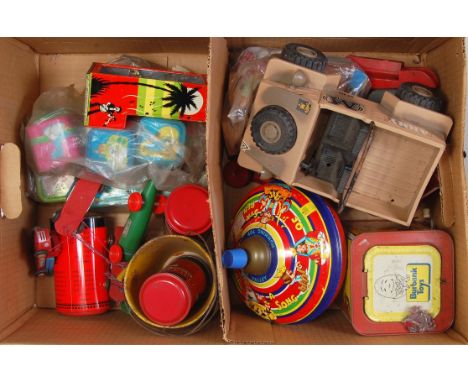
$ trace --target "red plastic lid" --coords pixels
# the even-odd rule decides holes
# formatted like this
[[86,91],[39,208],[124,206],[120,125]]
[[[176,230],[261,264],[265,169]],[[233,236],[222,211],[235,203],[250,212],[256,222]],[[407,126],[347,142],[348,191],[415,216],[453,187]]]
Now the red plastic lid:
[[113,263],[119,263],[122,261],[123,255],[123,251],[120,245],[116,244],[114,244],[110,247],[109,252],[109,258],[112,264]]
[[179,277],[173,274],[167,273],[158,273],[149,277],[143,284],[140,290],[139,298],[140,306],[143,312],[148,319],[157,324],[166,326],[175,325],[186,318],[192,306],[193,301],[190,289],[184,281]]
[[208,193],[206,189],[198,185],[192,184],[187,184],[179,187],[173,190],[168,198],[165,213],[166,221],[170,228],[177,233],[187,235],[201,234],[207,231],[211,226],[211,218],[208,197]]
[[135,212],[140,211],[144,204],[143,196],[138,192],[135,192],[131,193],[128,199],[128,208],[131,212]]

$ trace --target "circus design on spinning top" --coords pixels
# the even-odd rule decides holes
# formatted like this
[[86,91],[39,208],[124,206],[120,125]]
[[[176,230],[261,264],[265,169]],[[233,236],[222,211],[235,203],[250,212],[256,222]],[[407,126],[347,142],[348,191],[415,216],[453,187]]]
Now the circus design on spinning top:
[[223,255],[223,266],[233,269],[232,275],[237,289],[248,307],[262,318],[282,324],[305,322],[316,318],[328,307],[336,296],[344,277],[345,263],[343,230],[336,214],[319,196],[278,182],[272,182],[258,187],[251,191],[242,203],[233,220],[228,246],[235,249],[226,250]]

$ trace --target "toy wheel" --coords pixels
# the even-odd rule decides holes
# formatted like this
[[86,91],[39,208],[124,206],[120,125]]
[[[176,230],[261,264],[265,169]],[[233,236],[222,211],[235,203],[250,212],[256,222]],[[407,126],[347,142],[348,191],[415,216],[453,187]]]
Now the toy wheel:
[[443,101],[441,97],[436,94],[433,90],[425,86],[415,83],[403,83],[398,90],[396,94],[400,99],[409,103],[431,110],[438,112],[442,110],[443,105]]
[[282,107],[276,106],[267,106],[259,111],[254,117],[252,121],[251,130],[252,137],[257,146],[264,151],[270,154],[281,154],[290,150],[295,144],[297,136],[297,128],[294,120],[290,113]]
[[327,58],[322,52],[317,49],[301,44],[295,44],[294,43],[285,45],[281,53],[281,57],[286,60],[293,63],[310,69],[319,72],[323,72],[327,63]]
[[144,204],[143,196],[138,192],[133,192],[129,195],[128,200],[128,208],[130,212],[137,212],[141,210]]

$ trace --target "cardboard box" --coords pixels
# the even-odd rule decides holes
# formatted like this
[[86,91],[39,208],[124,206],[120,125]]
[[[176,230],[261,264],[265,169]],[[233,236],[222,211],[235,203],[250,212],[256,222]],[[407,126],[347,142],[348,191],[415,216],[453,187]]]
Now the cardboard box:
[[[427,66],[435,70],[439,76],[443,93],[447,96],[447,113],[455,122],[447,141],[447,148],[439,164],[438,173],[441,183],[441,193],[431,201],[436,227],[450,233],[455,242],[455,277],[456,287],[455,310],[456,314],[454,325],[446,333],[438,334],[405,336],[367,337],[361,336],[354,332],[350,323],[338,309],[331,309],[316,320],[307,324],[287,326],[273,325],[257,317],[247,309],[234,293],[234,288],[229,286],[229,282],[226,272],[220,277],[223,314],[224,337],[228,342],[243,343],[311,344],[441,344],[468,343],[468,306],[465,302],[467,297],[467,290],[463,286],[464,279],[468,273],[467,252],[467,238],[465,184],[463,162],[463,140],[465,124],[466,68],[464,39],[460,38],[412,39],[377,39],[365,38],[359,39],[307,38],[230,38],[227,45],[233,54],[249,46],[262,46],[280,48],[285,44],[291,42],[307,44],[321,50],[326,54],[334,54],[345,56],[350,53],[371,57],[395,59],[403,62],[408,66]],[[387,221],[353,210],[345,210],[344,223],[349,226],[359,221],[376,230],[400,228],[397,223],[393,225]],[[239,203],[250,187],[240,190],[224,186],[225,228],[229,230],[230,219],[234,214]]]
[[[48,226],[48,220],[57,206],[38,205],[25,196],[26,184],[24,154],[20,138],[21,123],[27,119],[35,99],[44,91],[60,86],[74,84],[79,91],[85,90],[86,73],[93,62],[106,62],[127,54],[144,58],[170,70],[173,66],[184,66],[197,73],[207,74],[209,83],[222,85],[208,90],[210,109],[207,113],[207,145],[216,149],[209,152],[207,157],[209,176],[212,180],[219,171],[220,139],[216,126],[219,126],[221,104],[224,91],[222,84],[227,61],[227,55],[210,56],[210,42],[209,38],[183,39],[178,38],[80,39],[43,38],[20,39],[0,38],[0,66],[2,86],[0,90],[0,142],[2,146],[0,162],[0,205],[6,218],[0,220],[0,343],[75,344],[223,344],[219,314],[198,334],[185,337],[163,337],[152,334],[140,326],[127,315],[119,311],[113,311],[102,315],[85,317],[68,317],[57,313],[54,309],[55,301],[53,279],[48,277],[38,278],[34,277],[32,229],[34,225]],[[114,223],[124,224],[128,215],[125,209],[116,210],[110,209]],[[220,68],[215,74],[210,67]]]
[[[460,38],[373,38],[327,39],[246,38],[212,39],[151,38],[105,39],[81,38],[33,38],[7,39],[0,39],[0,74],[2,81],[0,92],[0,143],[5,144],[0,152],[0,205],[7,218],[0,220],[0,337],[1,343],[110,344],[205,344],[229,342],[242,343],[351,344],[459,344],[468,342],[468,291],[462,284],[468,275],[465,182],[463,168],[463,139],[465,120],[465,88],[466,68],[464,40]],[[225,271],[217,261],[218,278],[221,301],[221,323],[215,319],[203,330],[189,337],[160,337],[147,332],[121,312],[115,311],[95,317],[65,317],[53,311],[53,283],[50,278],[36,279],[33,274],[31,228],[37,224],[45,224],[54,208],[35,204],[25,196],[24,155],[21,159],[21,178],[20,173],[20,139],[19,128],[41,91],[73,83],[81,90],[85,86],[84,76],[91,63],[109,61],[124,53],[137,55],[170,68],[174,65],[189,65],[192,71],[208,74],[207,145],[207,163],[216,255],[220,259],[230,219],[243,192],[224,187],[221,175],[222,153],[220,124],[229,53],[235,54],[245,47],[256,45],[279,48],[287,42],[304,42],[328,53],[362,52],[369,56],[398,59],[412,65],[427,65],[435,69],[440,77],[443,91],[448,97],[448,114],[454,119],[454,126],[448,140],[448,144],[439,166],[442,189],[440,198],[435,198],[434,208],[438,227],[451,233],[455,241],[456,263],[456,318],[453,326],[447,333],[419,336],[379,337],[360,337],[339,310],[331,310],[315,321],[304,325],[286,326],[272,325],[256,317],[236,300]],[[126,212],[111,211],[117,223],[125,222]]]

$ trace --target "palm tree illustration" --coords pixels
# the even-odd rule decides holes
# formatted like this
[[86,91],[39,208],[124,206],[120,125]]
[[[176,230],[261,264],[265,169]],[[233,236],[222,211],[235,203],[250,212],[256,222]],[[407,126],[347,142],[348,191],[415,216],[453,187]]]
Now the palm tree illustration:
[[[194,103],[194,99],[199,88],[191,88],[190,90],[184,85],[180,83],[180,88],[170,83],[164,83],[165,87],[162,87],[144,83],[123,81],[108,81],[97,78],[93,78],[91,84],[91,97],[103,95],[111,85],[126,85],[143,86],[165,91],[170,95],[162,98],[164,108],[172,108],[170,114],[171,116],[178,112],[182,116],[185,114],[186,110],[190,110],[192,107],[197,108],[196,104]],[[91,103],[89,108],[98,107],[98,110],[89,110],[88,115],[101,111],[99,109],[100,103]]]

